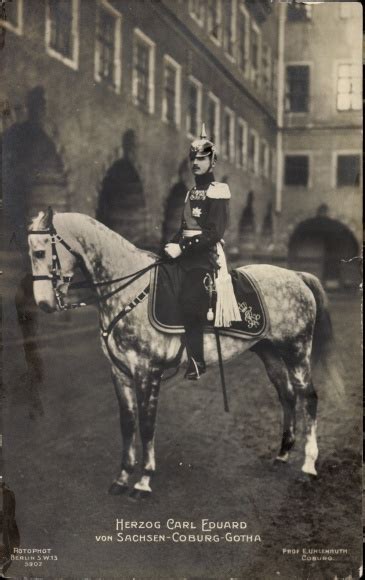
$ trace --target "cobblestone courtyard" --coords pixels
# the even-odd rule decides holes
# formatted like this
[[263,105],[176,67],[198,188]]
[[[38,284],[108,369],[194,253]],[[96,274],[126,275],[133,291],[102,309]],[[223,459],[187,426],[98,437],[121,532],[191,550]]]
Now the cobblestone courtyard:
[[[357,296],[335,295],[331,297],[331,310],[337,338],[337,357],[344,370],[345,394],[341,396],[333,390],[330,380],[319,367],[314,373],[319,397],[318,440],[320,451],[317,481],[308,483],[297,480],[302,450],[300,419],[298,443],[289,465],[278,470],[272,465],[281,438],[281,411],[276,394],[256,356],[250,353],[226,366],[231,414],[224,413],[217,369],[213,367],[199,383],[184,382],[182,373],[162,385],[156,446],[158,470],[153,482],[153,499],[138,504],[127,497],[109,497],[107,490],[119,467],[120,440],[117,407],[107,362],[101,353],[94,310],[75,312],[65,317],[41,315],[39,342],[46,373],[39,392],[45,415],[39,415],[27,387],[16,332],[5,350],[7,394],[4,416],[5,479],[16,494],[17,518],[23,547],[52,547],[59,560],[43,563],[42,568],[25,568],[23,562],[13,562],[9,572],[14,576],[60,577],[183,578],[312,579],[356,576],[360,563],[361,535],[361,482],[360,478],[361,418],[360,300]],[[244,534],[260,537],[261,541],[218,542],[119,543],[115,541],[115,518],[166,523],[169,518],[194,522],[199,531],[201,518],[216,521],[243,521],[248,524]],[[312,561],[302,550],[323,548],[345,550],[331,560]],[[94,538],[102,534],[113,535],[113,542],[101,543]]]

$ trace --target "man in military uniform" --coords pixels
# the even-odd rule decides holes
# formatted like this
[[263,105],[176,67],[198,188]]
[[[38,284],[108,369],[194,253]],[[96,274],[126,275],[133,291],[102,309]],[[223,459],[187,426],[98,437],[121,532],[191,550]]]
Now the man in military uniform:
[[207,294],[204,284],[204,279],[208,273],[212,276],[219,267],[217,263],[217,245],[223,237],[228,221],[230,192],[227,184],[216,182],[214,178],[213,171],[217,158],[214,144],[206,138],[204,124],[200,138],[191,144],[190,153],[191,168],[195,178],[195,185],[187,194],[182,218],[181,227],[170,243],[165,246],[165,252],[170,258],[177,259],[183,273],[180,301],[180,305],[183,317],[189,363],[185,377],[191,380],[197,380],[206,370],[203,348],[203,329],[207,319]]

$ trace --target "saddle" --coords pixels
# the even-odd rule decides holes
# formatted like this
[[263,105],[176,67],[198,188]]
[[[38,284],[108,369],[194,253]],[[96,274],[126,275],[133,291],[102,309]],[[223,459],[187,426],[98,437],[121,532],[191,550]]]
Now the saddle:
[[[173,263],[160,265],[151,272],[148,312],[151,325],[157,330],[165,333],[176,334],[185,333],[179,308],[179,297],[182,279],[181,269],[177,263]],[[231,326],[219,329],[220,334],[243,339],[261,338],[267,333],[269,321],[265,302],[257,283],[247,271],[233,270],[231,274],[235,294],[241,315],[241,322],[233,322]],[[214,332],[213,322],[207,322],[204,332]],[[209,303],[209,297],[207,292],[206,310],[208,311]]]

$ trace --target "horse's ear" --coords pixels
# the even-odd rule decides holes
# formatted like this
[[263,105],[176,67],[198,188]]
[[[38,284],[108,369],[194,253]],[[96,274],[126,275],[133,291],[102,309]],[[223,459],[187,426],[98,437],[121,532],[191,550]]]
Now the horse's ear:
[[50,205],[47,210],[44,212],[39,225],[41,229],[48,229],[51,227],[53,219],[53,210]]

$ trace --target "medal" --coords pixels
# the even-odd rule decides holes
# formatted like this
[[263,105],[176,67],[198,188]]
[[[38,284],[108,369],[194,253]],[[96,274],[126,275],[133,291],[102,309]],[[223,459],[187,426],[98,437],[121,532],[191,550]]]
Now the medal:
[[193,217],[197,217],[197,218],[201,217],[202,211],[202,209],[198,207],[194,207],[193,209],[192,207],[192,215]]

